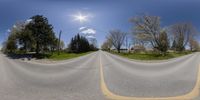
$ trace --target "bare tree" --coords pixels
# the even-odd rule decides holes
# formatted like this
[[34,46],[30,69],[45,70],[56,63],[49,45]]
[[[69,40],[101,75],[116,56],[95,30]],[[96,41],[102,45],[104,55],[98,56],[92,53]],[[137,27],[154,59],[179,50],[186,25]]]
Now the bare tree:
[[147,44],[148,44],[148,42],[152,39],[150,35],[148,34],[141,33],[139,34],[133,34],[133,40],[135,41],[135,45],[139,45],[144,46]]
[[139,35],[144,34],[142,35],[149,38],[147,39],[152,45],[154,48],[156,45],[156,43],[158,39],[157,38],[159,34],[161,29],[160,26],[160,18],[157,16],[150,16],[144,15],[142,16],[138,16],[131,19],[130,21],[135,24],[134,32],[132,32],[136,35]]
[[102,44],[101,49],[110,51],[111,47],[112,49],[112,44],[110,40],[111,39],[108,39]]
[[200,49],[198,41],[193,38],[190,38],[189,41],[190,50],[193,51],[198,51]]
[[176,51],[182,51],[186,48],[184,47],[188,44],[190,37],[191,39],[196,32],[196,29],[194,28],[192,24],[188,23],[177,23],[179,24],[172,25],[171,28],[171,32],[173,35],[174,41],[173,45],[174,43],[174,47]]
[[124,44],[125,38],[127,34],[123,32],[122,32],[119,30],[112,30],[111,32],[110,30],[108,37],[107,35],[107,39],[111,41],[112,45],[117,49],[118,53],[120,53],[120,50],[123,44]]
[[[165,54],[167,52],[168,46],[168,39],[167,35],[168,36],[165,30],[163,30],[160,26],[160,17],[156,16],[150,16],[145,15],[141,16],[138,16],[131,19],[130,21],[135,24],[134,32],[133,32],[136,37],[137,38],[141,41],[143,42],[145,41],[149,41],[153,48],[159,51],[163,54]],[[159,47],[165,47],[164,49]],[[165,39],[163,40],[160,39]]]

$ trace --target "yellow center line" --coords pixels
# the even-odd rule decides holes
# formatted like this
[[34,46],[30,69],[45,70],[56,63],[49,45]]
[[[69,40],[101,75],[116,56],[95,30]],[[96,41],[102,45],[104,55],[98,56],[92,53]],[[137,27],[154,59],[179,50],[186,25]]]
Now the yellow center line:
[[189,100],[193,99],[199,95],[200,80],[199,75],[200,77],[200,65],[198,69],[198,74],[196,84],[192,91],[184,95],[169,97],[158,97],[152,98],[144,97],[146,98],[140,97],[132,97],[117,95],[113,93],[108,89],[106,84],[105,82],[103,70],[103,67],[101,59],[101,54],[100,57],[100,83],[102,92],[105,96],[106,98],[114,100]]

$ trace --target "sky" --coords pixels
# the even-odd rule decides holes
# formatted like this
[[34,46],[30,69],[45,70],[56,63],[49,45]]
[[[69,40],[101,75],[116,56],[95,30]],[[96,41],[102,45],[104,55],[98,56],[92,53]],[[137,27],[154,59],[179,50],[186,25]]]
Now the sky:
[[[153,15],[161,17],[161,26],[164,27],[169,26],[176,23],[183,22],[190,22],[195,26],[197,30],[200,30],[200,0],[0,0],[0,43],[6,40],[9,33],[9,29],[11,29],[16,22],[29,20],[28,19],[35,15],[42,15],[48,18],[49,22],[53,27],[57,37],[61,29],[62,31],[62,35],[61,39],[67,44],[68,44],[71,38],[78,33],[86,35],[89,38],[96,38],[99,45],[101,45],[105,39],[105,38],[109,31],[114,29],[118,29],[124,32],[131,32],[133,24],[129,22],[130,18],[143,14]],[[75,18],[80,14],[83,16],[87,16],[87,20],[81,22]]]

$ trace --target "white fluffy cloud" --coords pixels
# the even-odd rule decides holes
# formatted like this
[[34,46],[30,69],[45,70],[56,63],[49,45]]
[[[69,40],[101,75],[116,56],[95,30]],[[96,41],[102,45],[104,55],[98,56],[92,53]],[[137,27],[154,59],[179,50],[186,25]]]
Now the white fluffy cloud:
[[13,28],[17,28],[17,26],[15,25],[13,25]]
[[12,31],[9,29],[6,31],[9,33]]
[[86,36],[86,38],[91,39],[96,39],[96,37],[91,35],[90,36]]
[[25,21],[25,25],[29,24],[32,20],[33,19],[28,19]]
[[82,30],[81,29],[81,33],[83,33],[85,35],[95,35],[96,34],[96,30],[90,28],[86,28]]
[[88,27],[80,27],[79,30],[83,30],[87,28]]
[[81,34],[83,34],[83,36],[84,36],[88,39],[96,39],[96,35],[95,37],[96,33],[96,30],[91,28],[85,27],[80,27],[79,29]]

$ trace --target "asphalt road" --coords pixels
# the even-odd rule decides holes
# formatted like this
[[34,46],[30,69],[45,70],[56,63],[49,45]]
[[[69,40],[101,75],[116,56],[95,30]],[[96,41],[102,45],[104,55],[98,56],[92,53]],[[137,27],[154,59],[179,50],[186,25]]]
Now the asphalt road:
[[102,51],[98,51],[81,57],[69,60],[54,63],[50,64],[39,63],[30,61],[25,62],[8,58],[1,54],[0,55],[0,100],[105,100],[110,98],[113,99],[133,99],[137,100],[137,98],[141,99],[158,98],[156,99],[162,98],[175,97],[180,96],[179,99],[184,95],[189,98],[196,97],[199,92],[199,80],[198,76],[199,72],[200,57],[199,53],[197,53],[178,58],[165,61],[157,62],[148,62],[134,61],[130,60],[114,55]]

